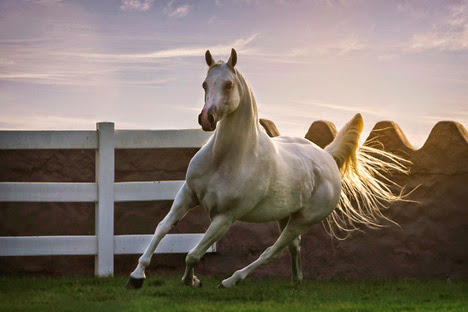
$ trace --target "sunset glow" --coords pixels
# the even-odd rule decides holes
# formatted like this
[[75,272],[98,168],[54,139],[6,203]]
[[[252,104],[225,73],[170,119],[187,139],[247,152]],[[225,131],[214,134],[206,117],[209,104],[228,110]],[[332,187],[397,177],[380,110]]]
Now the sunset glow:
[[209,48],[215,58],[227,60],[232,47],[238,51],[237,68],[248,80],[256,97],[260,117],[273,120],[282,135],[304,136],[314,120],[330,120],[339,128],[356,113],[362,113],[365,123],[365,137],[378,120],[396,121],[415,147],[421,147],[435,123],[442,120],[458,121],[468,128],[468,1],[384,1],[350,0],[280,1],[246,0],[182,1],[124,0],[120,1],[38,0],[23,1],[6,0],[0,3],[0,129],[94,129],[96,121],[113,121],[119,129],[164,129],[199,128],[197,117],[203,105],[203,91],[201,87],[206,71],[204,53]]

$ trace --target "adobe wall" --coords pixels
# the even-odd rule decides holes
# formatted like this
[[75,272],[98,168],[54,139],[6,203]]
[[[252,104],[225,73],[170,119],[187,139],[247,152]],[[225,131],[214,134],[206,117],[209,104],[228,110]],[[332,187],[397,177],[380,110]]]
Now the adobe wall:
[[[464,127],[455,122],[439,122],[433,129],[423,147],[415,151],[395,122],[378,122],[367,140],[378,136],[386,150],[405,156],[414,163],[408,176],[392,177],[410,189],[420,185],[409,198],[418,202],[406,202],[393,205],[384,213],[399,223],[400,227],[391,225],[380,230],[363,229],[366,232],[354,232],[344,241],[331,239],[319,223],[302,235],[302,262],[305,277],[322,279],[333,278],[443,278],[447,275],[461,279],[468,279],[468,135]],[[0,212],[0,236],[27,235],[94,235],[94,204],[78,203],[3,203]],[[87,150],[1,151],[0,152],[0,182],[94,182],[94,152]],[[218,244],[218,253],[204,256],[196,270],[200,274],[217,274],[227,276],[256,259],[260,253],[274,242],[279,234],[276,223],[252,224],[237,222]],[[197,149],[155,149],[151,150],[116,150],[116,181],[184,180],[187,164]],[[56,274],[94,274],[94,256],[49,256],[44,257],[0,257],[0,272],[34,272]],[[170,208],[170,201],[115,203],[115,234],[150,234]],[[185,254],[155,255],[148,273],[154,276],[159,271],[176,271],[183,274]],[[173,229],[171,233],[204,232],[209,224],[209,217],[200,209],[191,212]],[[331,122],[317,121],[312,124],[306,137],[322,147],[329,143],[337,133]],[[256,276],[290,276],[289,256],[285,250],[279,259],[257,270]],[[135,267],[138,255],[115,256],[115,272],[127,274]],[[280,134],[272,122],[262,121],[269,134],[273,136]]]

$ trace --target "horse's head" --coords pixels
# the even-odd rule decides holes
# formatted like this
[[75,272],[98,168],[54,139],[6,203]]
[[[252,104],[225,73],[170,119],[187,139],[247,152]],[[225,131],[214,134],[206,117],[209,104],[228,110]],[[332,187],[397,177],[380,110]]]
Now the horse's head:
[[209,68],[207,76],[202,85],[205,92],[205,103],[203,109],[198,118],[199,123],[202,127],[204,131],[212,131],[216,129],[217,122],[229,114],[236,110],[240,102],[240,87],[237,82],[237,73],[234,67],[237,61],[237,52],[232,48],[229,60],[225,63],[221,61],[216,62],[209,51],[206,51],[205,58]]

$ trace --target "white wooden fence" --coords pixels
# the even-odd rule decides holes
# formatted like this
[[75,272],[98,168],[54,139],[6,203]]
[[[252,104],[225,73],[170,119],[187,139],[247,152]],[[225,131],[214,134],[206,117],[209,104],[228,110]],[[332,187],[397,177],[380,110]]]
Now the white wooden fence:
[[[104,276],[114,274],[114,254],[142,254],[153,235],[114,235],[114,202],[161,200],[173,200],[184,181],[159,181],[114,183],[114,149],[175,148],[194,148],[201,147],[210,135],[200,130],[114,130],[114,123],[104,122],[97,124],[97,131],[0,131],[0,149],[96,149],[96,183],[28,183],[0,182],[0,202],[95,202],[96,229],[95,235],[51,236],[26,236],[0,237],[0,256],[76,255],[95,255],[95,275]],[[187,252],[200,241],[202,234],[170,234],[163,238],[155,253],[176,253]],[[216,246],[212,246],[208,252],[214,252]]]

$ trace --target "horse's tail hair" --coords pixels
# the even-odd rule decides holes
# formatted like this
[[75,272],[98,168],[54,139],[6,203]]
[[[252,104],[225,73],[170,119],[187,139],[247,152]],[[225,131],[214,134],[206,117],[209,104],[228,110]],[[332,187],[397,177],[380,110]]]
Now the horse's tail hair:
[[[334,157],[340,171],[342,184],[341,194],[338,205],[334,211],[325,219],[324,224],[326,229],[330,235],[339,239],[345,239],[347,235],[343,238],[339,236],[336,230],[347,232],[358,230],[361,224],[373,229],[382,227],[381,220],[386,220],[397,224],[381,213],[381,209],[388,208],[388,203],[405,200],[401,187],[385,175],[392,171],[407,174],[410,162],[401,157],[370,146],[367,142],[359,147],[359,138],[363,128],[363,120],[361,114],[356,114],[338,133],[333,142],[324,149]],[[396,195],[391,188],[396,188],[400,191]]]

